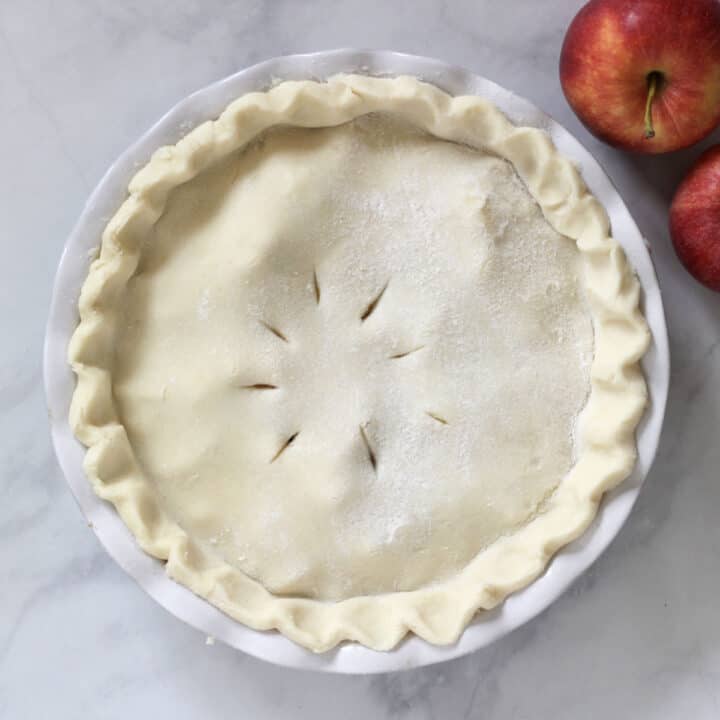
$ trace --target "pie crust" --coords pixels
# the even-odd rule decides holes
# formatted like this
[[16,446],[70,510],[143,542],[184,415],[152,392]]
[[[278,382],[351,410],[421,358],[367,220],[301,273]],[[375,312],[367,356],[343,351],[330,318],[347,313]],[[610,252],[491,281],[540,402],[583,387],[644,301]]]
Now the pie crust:
[[245,95],[171,147],[161,148],[131,182],[128,198],[108,225],[80,296],[80,319],[68,353],[77,378],[70,423],[87,450],[84,468],[98,496],[112,502],[144,551],[165,561],[168,574],[250,628],[275,629],[317,653],[348,639],[378,650],[389,650],[410,631],[437,645],[454,642],[478,610],[491,608],[541,574],[552,554],[586,530],[604,492],[626,479],[636,460],[634,433],[648,398],[639,363],[650,337],[639,307],[640,286],[611,232],[604,210],[542,130],[515,126],[492,104],[478,97],[454,97],[411,77],[388,79],[342,75],[323,82],[284,82],[267,91]]

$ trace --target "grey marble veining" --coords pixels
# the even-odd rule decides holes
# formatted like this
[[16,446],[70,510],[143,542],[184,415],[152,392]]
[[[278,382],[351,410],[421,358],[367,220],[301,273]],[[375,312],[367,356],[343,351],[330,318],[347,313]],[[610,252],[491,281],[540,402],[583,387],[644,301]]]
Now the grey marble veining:
[[[4,0],[0,5],[0,238],[3,262],[0,268],[0,498],[0,715],[1,719],[169,717],[177,718],[458,718],[557,720],[622,718],[710,720],[720,717],[720,623],[717,618],[720,571],[720,298],[694,284],[675,261],[666,227],[666,207],[676,184],[701,147],[663,158],[640,158],[618,153],[591,138],[564,103],[557,77],[557,59],[564,30],[581,3],[569,0],[398,0],[243,1],[163,0]],[[659,456],[629,522],[606,554],[567,594],[540,618],[484,651],[444,665],[391,676],[366,678],[318,675],[276,668],[204,639],[156,605],[104,554],[76,507],[51,453],[41,383],[41,347],[53,275],[65,238],[92,187],[115,156],[175,102],[193,90],[249,64],[274,55],[345,46],[387,48],[435,56],[477,71],[529,98],[571,129],[605,165],[653,248],[668,313],[674,367],[667,421]]]

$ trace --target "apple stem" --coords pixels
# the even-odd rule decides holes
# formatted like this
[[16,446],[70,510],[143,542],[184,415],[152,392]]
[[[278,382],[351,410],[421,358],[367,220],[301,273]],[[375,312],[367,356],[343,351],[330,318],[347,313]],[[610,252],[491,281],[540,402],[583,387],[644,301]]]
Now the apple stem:
[[655,97],[658,86],[658,83],[661,78],[661,73],[654,71],[647,76],[648,88],[644,119],[645,131],[645,139],[652,139],[655,135],[652,119],[652,104]]

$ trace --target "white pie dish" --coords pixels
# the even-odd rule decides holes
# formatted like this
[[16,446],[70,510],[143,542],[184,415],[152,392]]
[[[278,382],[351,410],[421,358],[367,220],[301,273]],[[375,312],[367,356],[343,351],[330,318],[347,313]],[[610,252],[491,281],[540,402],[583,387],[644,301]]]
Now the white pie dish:
[[[67,246],[58,275],[46,346],[46,380],[55,441],[62,467],[88,519],[111,554],[163,605],[193,625],[247,652],[280,663],[310,668],[354,672],[383,671],[415,666],[455,657],[490,642],[543,609],[600,553],[617,531],[629,511],[656,448],[667,389],[667,342],[658,287],[642,239],[619,198],[595,162],[568,134],[534,108],[487,81],[433,61],[388,53],[339,52],[279,59],[251,68],[196,94],[174,109],[113,166],[94,194]],[[608,210],[616,238],[622,243],[645,288],[645,312],[656,343],[643,362],[650,387],[651,405],[638,435],[639,461],[632,476],[607,500],[598,520],[583,538],[557,557],[543,577],[524,591],[510,598],[499,610],[485,614],[468,629],[456,646],[435,648],[414,637],[392,652],[383,654],[349,645],[316,657],[273,633],[258,633],[239,625],[165,577],[161,564],[144,555],[114,512],[95,497],[81,470],[83,450],[72,437],[67,422],[67,408],[74,381],[65,360],[67,341],[76,323],[74,307],[79,286],[86,273],[90,250],[94,248],[108,217],[124,197],[128,179],[158,146],[174,142],[201,121],[217,115],[230,100],[249,91],[269,86],[275,79],[323,78],[342,71],[416,75],[456,94],[479,94],[495,102],[515,123],[547,129],[561,152],[582,165],[586,182]]]

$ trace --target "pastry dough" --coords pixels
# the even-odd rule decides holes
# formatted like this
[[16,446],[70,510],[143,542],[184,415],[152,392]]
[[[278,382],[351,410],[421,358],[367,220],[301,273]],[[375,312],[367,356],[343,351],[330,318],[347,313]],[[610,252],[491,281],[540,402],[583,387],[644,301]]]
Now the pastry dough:
[[647,399],[639,362],[650,337],[638,307],[639,285],[609,230],[604,211],[541,130],[514,127],[492,104],[475,97],[452,97],[412,78],[337,76],[325,83],[291,82],[237,99],[218,120],[201,125],[173,147],[161,149],[131,183],[129,197],[108,226],[80,297],[81,321],[69,349],[78,382],[70,415],[75,432],[88,449],[85,469],[98,494],[113,502],[144,550],[167,561],[167,573],[251,628],[276,629],[316,652],[350,639],[377,649],[390,649],[410,630],[435,643],[453,642],[479,608],[490,608],[540,574],[552,553],[585,530],[604,491],[626,478],[635,461],[634,431]]

